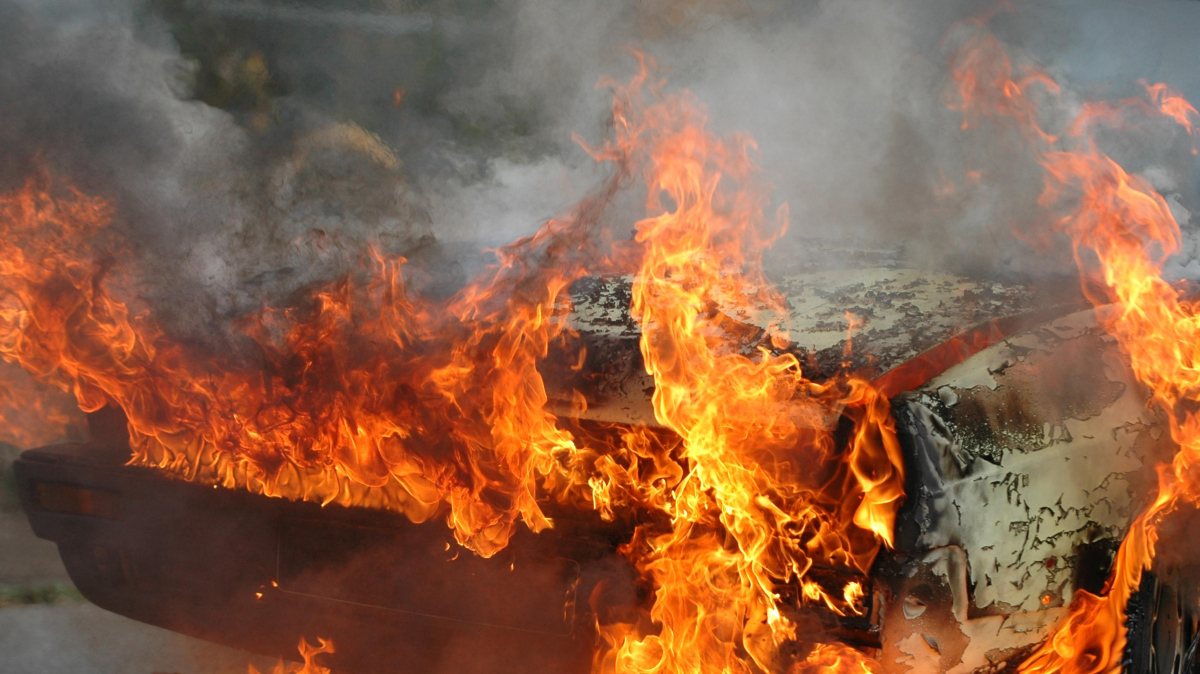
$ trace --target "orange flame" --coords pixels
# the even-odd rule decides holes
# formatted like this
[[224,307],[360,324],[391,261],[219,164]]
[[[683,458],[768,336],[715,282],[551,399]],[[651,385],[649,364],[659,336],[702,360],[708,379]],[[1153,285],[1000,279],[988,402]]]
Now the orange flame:
[[[781,646],[802,637],[778,588],[800,584],[813,564],[865,572],[891,533],[903,492],[903,466],[887,399],[867,382],[846,374],[820,384],[806,379],[794,354],[764,347],[747,354],[723,330],[722,303],[783,306],[759,264],[762,250],[785,231],[786,210],[769,219],[749,138],[721,138],[707,129],[704,112],[689,94],[665,94],[645,62],[629,86],[613,85],[616,137],[592,153],[613,166],[613,179],[566,218],[549,221],[534,235],[497,250],[499,262],[446,302],[412,295],[403,280],[404,259],[369,250],[356,274],[315,289],[299,304],[246,317],[239,327],[261,347],[262,367],[207,354],[170,338],[148,309],[116,299],[137,281],[107,205],[41,174],[0,203],[0,356],[72,391],[85,411],[116,404],[128,417],[134,462],[176,477],[282,497],[396,510],[419,522],[444,513],[459,542],[484,557],[503,549],[519,520],[536,532],[553,524],[542,510],[547,501],[595,509],[606,519],[633,508],[666,514],[640,527],[622,550],[655,588],[653,607],[632,622],[598,626],[604,641],[594,663],[605,672],[744,672],[800,666]],[[579,349],[566,325],[570,284],[587,274],[634,273],[632,312],[642,329],[641,350],[655,385],[653,404],[657,421],[675,436],[632,426],[603,441],[578,433],[547,409],[548,397],[539,367],[553,345]],[[617,190],[639,173],[649,189],[646,218],[636,224],[636,241],[612,244],[599,216]],[[836,648],[837,671],[874,671],[864,655]],[[857,594],[848,587],[843,598],[824,596],[836,612],[859,611]],[[843,418],[852,425],[848,447],[835,442],[834,429]],[[786,334],[773,329],[769,344],[786,344]]]
[[[746,656],[768,672],[777,663],[779,646],[796,637],[794,624],[783,614],[776,585],[798,581],[816,563],[866,571],[883,541],[888,541],[902,494],[902,461],[886,401],[862,380],[842,379],[821,386],[804,379],[796,357],[763,349],[746,356],[715,337],[721,316],[713,307],[715,291],[734,304],[764,303],[780,308],[781,301],[761,272],[760,252],[783,231],[785,212],[773,221],[763,215],[768,195],[754,182],[753,144],[746,138],[721,139],[707,129],[703,111],[690,95],[661,96],[647,103],[636,79],[633,86],[619,90],[615,107],[616,139],[593,154],[601,158],[643,158],[649,216],[637,224],[636,242],[643,244],[641,266],[633,286],[633,310],[642,328],[641,350],[656,385],[652,400],[658,421],[678,434],[689,471],[664,507],[672,522],[671,532],[639,536],[626,550],[657,587],[651,619],[662,628],[655,634],[638,634],[629,624],[602,629],[612,649],[597,662],[604,672],[751,672]],[[857,421],[853,446],[839,458],[831,427],[843,412]]]
[[862,615],[865,611],[861,605],[864,595],[861,583],[854,581],[846,584],[843,590],[843,599],[852,612],[858,615]]
[[1014,80],[1010,61],[997,40],[977,26],[952,60],[958,85],[954,108],[964,111],[964,127],[985,116],[1012,121],[1033,146],[1046,175],[1040,203],[1055,213],[1057,228],[1071,237],[1080,271],[1085,275],[1084,291],[1098,308],[1098,317],[1128,356],[1134,373],[1169,417],[1171,434],[1180,449],[1170,465],[1161,467],[1158,494],[1152,505],[1132,522],[1118,553],[1103,597],[1077,591],[1069,616],[1050,639],[1023,664],[1022,672],[1085,674],[1119,671],[1126,639],[1125,606],[1154,560],[1158,523],[1183,499],[1195,502],[1200,482],[1195,467],[1200,456],[1200,423],[1194,402],[1200,398],[1200,306],[1181,298],[1180,292],[1163,278],[1163,263],[1180,248],[1180,230],[1165,200],[1144,179],[1130,174],[1098,148],[1091,131],[1099,126],[1121,129],[1138,115],[1158,114],[1182,125],[1191,133],[1198,116],[1194,107],[1162,84],[1146,86],[1149,101],[1128,100],[1113,104],[1087,104],[1069,125],[1062,141],[1040,129],[1037,119],[1038,104],[1029,87],[1036,82],[1046,94],[1057,95],[1058,86],[1047,74],[1034,72]]
[[838,644],[820,644],[813,649],[803,661],[798,663],[790,670],[790,674],[878,674],[881,670],[877,663],[862,659],[858,652],[846,646]]
[[[333,642],[329,640],[318,638],[318,646],[310,645],[305,638],[300,638],[298,649],[304,664],[286,663],[281,659],[275,666],[270,674],[332,674],[330,669],[317,664],[317,656],[324,653],[335,653],[335,648]],[[248,674],[264,674],[251,664],[248,668]]]
[[[260,371],[197,352],[167,337],[146,310],[137,314],[113,295],[121,282],[104,246],[111,214],[106,205],[40,174],[18,192],[0,197],[0,218],[5,234],[0,245],[0,353],[43,380],[73,390],[80,408],[89,412],[112,402],[127,413],[135,463],[157,467],[175,476],[277,496],[389,508],[423,522],[448,503],[450,523],[461,543],[486,556],[503,547],[518,518],[537,531],[548,524],[535,499],[536,481],[569,464],[574,444],[545,408],[546,395],[536,364],[552,340],[563,336],[564,289],[582,271],[560,247],[582,246],[589,228],[555,220],[538,235],[500,250],[501,263],[487,277],[465,289],[438,313],[407,299],[399,271],[404,260],[367,255],[365,283],[345,279],[313,292],[306,307],[268,312],[245,322],[245,331],[259,342],[267,365]],[[535,252],[565,260],[560,266],[532,268],[523,258]]]
[[38,383],[25,371],[14,365],[0,362],[0,441],[22,448],[35,447],[66,438],[71,439],[82,436],[86,422],[73,397],[68,393],[51,386]]
[[1164,83],[1152,84],[1141,82],[1145,87],[1151,105],[1183,127],[1191,134],[1195,131],[1195,125],[1200,115],[1192,105],[1178,93]]

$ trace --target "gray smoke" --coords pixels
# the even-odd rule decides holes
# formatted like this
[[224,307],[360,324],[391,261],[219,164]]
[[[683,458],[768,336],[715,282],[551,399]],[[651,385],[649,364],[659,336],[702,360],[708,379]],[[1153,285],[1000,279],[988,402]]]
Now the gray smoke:
[[[955,22],[989,8],[991,3],[956,2],[684,2],[680,0],[537,2],[348,3],[332,9],[314,4],[211,0],[5,2],[0,5],[0,182],[14,186],[39,157],[90,192],[112,197],[153,282],[150,293],[171,325],[195,333],[347,268],[368,242],[436,271],[439,292],[454,286],[480,261],[475,252],[532,232],[544,220],[568,209],[605,174],[571,139],[572,132],[596,142],[607,132],[609,100],[594,84],[605,74],[622,80],[635,70],[626,46],[639,46],[656,59],[673,86],[691,89],[709,108],[715,129],[747,132],[757,140],[765,177],[791,209],[791,230],[772,258],[780,268],[819,258],[824,247],[849,245],[890,251],[905,264],[946,268],[971,275],[1033,277],[1074,273],[1061,250],[1036,251],[1011,233],[1040,224],[1035,198],[1041,182],[1031,157],[1003,137],[963,134],[941,98],[947,83],[942,40]],[[1040,63],[1082,94],[1135,95],[1138,78],[1167,81],[1200,99],[1192,26],[1200,29],[1200,12],[1190,3],[1080,2],[1020,3],[991,22],[1018,62]],[[1111,150],[1165,192],[1184,221],[1198,205],[1193,158],[1173,138],[1145,138]],[[1191,241],[1175,272],[1200,273]],[[633,224],[637,208],[620,211]]]
[[[17,186],[40,161],[91,193],[111,198],[146,278],[142,284],[166,327],[195,340],[221,341],[233,318],[352,268],[366,244],[410,257],[429,293],[447,293],[488,257],[478,252],[528,234],[587,194],[606,175],[571,139],[572,132],[598,143],[608,131],[610,99],[594,86],[603,75],[624,81],[636,68],[625,47],[638,46],[656,59],[673,87],[690,89],[707,105],[714,129],[750,133],[777,201],[790,205],[791,228],[769,259],[780,272],[828,262],[830,248],[856,247],[886,252],[888,259],[976,276],[1041,279],[1076,275],[1065,247],[1039,249],[1012,235],[1044,224],[1036,202],[1041,176],[1029,153],[1002,133],[963,134],[942,96],[947,84],[943,40],[956,22],[993,7],[976,0],[435,0],[357,0],[335,3],[232,0],[0,0],[0,190]],[[1070,99],[1137,95],[1137,79],[1168,82],[1200,102],[1200,3],[1103,0],[1030,0],[996,16],[991,27],[1011,47],[1016,63],[1039,63],[1071,88]],[[1189,215],[1200,208],[1193,155],[1174,132],[1154,129],[1128,140],[1112,138],[1108,150],[1163,191],[1186,229],[1185,249],[1171,270],[1177,275],[1200,279],[1200,242]],[[612,205],[621,237],[639,216],[636,197]]]

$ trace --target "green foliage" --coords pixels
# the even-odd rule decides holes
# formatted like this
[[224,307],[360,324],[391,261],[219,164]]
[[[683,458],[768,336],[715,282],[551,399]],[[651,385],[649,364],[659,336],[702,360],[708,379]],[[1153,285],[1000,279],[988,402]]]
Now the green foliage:
[[72,586],[68,584],[55,583],[50,584],[31,586],[0,587],[0,608],[12,606],[48,604],[75,603],[84,601],[82,595]]

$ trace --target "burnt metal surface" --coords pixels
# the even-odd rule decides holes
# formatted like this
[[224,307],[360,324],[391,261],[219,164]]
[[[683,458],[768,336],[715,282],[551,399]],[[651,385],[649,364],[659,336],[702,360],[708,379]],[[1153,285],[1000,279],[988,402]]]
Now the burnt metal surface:
[[[298,639],[332,638],[338,650],[324,661],[337,669],[361,673],[440,672],[499,674],[535,671],[582,672],[589,670],[597,621],[619,620],[646,606],[651,596],[617,548],[631,537],[630,523],[604,523],[593,513],[554,511],[555,528],[538,534],[520,528],[505,549],[483,560],[455,543],[450,529],[440,522],[413,523],[398,513],[292,501],[168,479],[148,469],[122,465],[128,446],[94,443],[57,446],[24,452],[14,466],[22,503],[37,536],[56,542],[71,579],[88,601],[115,613],[198,638],[267,655],[295,659]],[[883,588],[876,588],[871,578],[844,570],[813,568],[807,578],[835,597],[853,580],[865,589],[861,615],[838,615],[820,603],[805,601],[796,584],[779,588],[792,618],[825,636],[866,648],[879,647]],[[119,436],[116,427],[105,430],[102,414],[96,430]]]
[[951,274],[903,268],[872,268],[833,270],[788,276],[779,281],[779,289],[789,303],[786,325],[793,342],[812,356],[828,376],[848,361],[853,369],[866,369],[876,377],[986,320],[1025,312],[1034,307],[1034,294],[1026,285],[972,280]]
[[104,447],[73,445],[25,452],[15,465],[22,502],[37,536],[56,542],[72,580],[86,599],[110,611],[188,635],[268,655],[294,657],[298,639],[333,638],[338,652],[329,658],[334,667],[357,672],[475,672],[586,671],[595,638],[586,602],[599,579],[605,579],[608,602],[637,602],[632,569],[614,553],[619,536],[601,526],[573,527],[568,520],[549,536],[520,532],[506,549],[490,559],[475,557],[455,544],[449,528],[431,523],[416,524],[392,513],[295,502],[164,479],[147,470],[103,461]]
[[1200,531],[1200,519],[1194,506],[1185,504],[1160,522],[1160,536],[1154,570],[1143,575],[1141,586],[1130,600],[1127,610],[1127,644],[1122,658],[1126,674],[1153,672],[1157,674],[1182,674],[1200,672],[1200,566],[1196,562],[1195,542]]
[[[870,577],[814,568],[809,579],[833,595],[853,579],[866,589],[862,615],[839,616],[804,601],[798,587],[780,587],[799,626],[871,651],[890,673],[998,674],[1013,669],[1062,620],[1075,591],[1101,591],[1113,553],[1153,480],[1152,464],[1174,453],[1162,419],[1150,411],[1121,354],[1087,311],[1042,323],[1022,305],[1023,292],[983,294],[978,287],[931,281],[921,298],[897,270],[883,270],[877,280],[824,298],[810,278],[789,293],[824,300],[826,314],[872,299],[880,304],[856,328],[879,344],[892,340],[885,359],[862,362],[868,372],[900,372],[917,362],[924,385],[895,397],[893,411],[906,457],[908,500],[896,526],[897,549],[881,555]],[[123,420],[100,413],[89,417],[94,443],[28,451],[16,465],[23,501],[37,535],[55,541],[79,590],[98,606],[168,629],[270,655],[293,654],[300,636],[333,638],[339,649],[334,664],[353,671],[586,671],[595,641],[594,623],[646,605],[650,592],[616,551],[635,523],[604,524],[592,513],[555,513],[556,527],[537,536],[522,529],[503,552],[485,561],[456,546],[448,529],[432,522],[417,525],[394,513],[300,503],[168,480],[147,470],[121,465],[127,452]],[[590,280],[578,287],[572,327],[588,347],[585,363],[566,363],[558,382],[587,394],[588,418],[625,423],[652,420],[652,384],[641,363],[637,327],[629,320],[627,280]],[[1197,650],[1195,573],[1185,556],[1165,566],[1176,570],[1168,582],[1145,586],[1131,609],[1127,672],[1191,672]],[[794,352],[815,364],[821,349],[847,359],[845,335],[838,342],[818,323],[791,322]],[[718,326],[748,350],[764,343],[766,317],[747,313],[726,315],[714,304]],[[925,339],[894,340],[888,331],[909,332],[936,307],[953,317],[929,325],[940,346]],[[978,339],[959,327],[983,317]],[[823,337],[806,349],[796,345],[804,335]],[[936,356],[923,364],[913,353]],[[939,355],[950,343],[953,359]]]
[[[792,353],[801,361],[807,378],[819,381],[850,368],[873,380],[981,326],[991,327],[977,337],[1009,332],[1019,324],[1009,320],[1040,308],[1030,288],[1017,284],[970,280],[954,275],[894,267],[872,268],[795,273],[778,279],[778,288],[785,305],[779,309],[728,306],[714,296],[711,319],[738,350],[751,356],[759,347],[780,351],[769,339],[768,328],[775,328],[791,343],[782,349]],[[545,378],[556,412],[569,411],[576,402],[572,392],[579,391],[588,402],[583,417],[605,422],[657,424],[650,401],[655,382],[646,372],[639,346],[640,330],[630,312],[632,278],[626,277],[585,278],[573,284],[569,328],[578,332],[580,341],[546,366]],[[987,345],[981,338],[969,343],[963,357]],[[586,350],[586,361],[579,368],[575,356],[580,345]],[[929,363],[931,375],[941,370],[937,363]],[[1051,309],[1052,317],[1067,312],[1061,309]]]
[[[885,622],[884,659],[891,671],[966,673],[995,667],[1043,639],[1063,616],[1076,590],[1099,591],[1116,547],[1153,486],[1153,465],[1175,453],[1164,420],[1146,406],[1145,397],[1111,338],[1096,324],[1093,311],[1075,313],[1024,332],[979,353],[915,390],[894,399],[894,413],[909,468],[906,505],[896,526],[897,548],[908,556],[905,579],[935,572],[945,578],[954,598],[952,609],[931,605],[926,612],[940,610],[944,616],[931,622],[894,610]],[[893,602],[901,607],[924,600],[905,580]],[[936,654],[940,669],[926,669]]]

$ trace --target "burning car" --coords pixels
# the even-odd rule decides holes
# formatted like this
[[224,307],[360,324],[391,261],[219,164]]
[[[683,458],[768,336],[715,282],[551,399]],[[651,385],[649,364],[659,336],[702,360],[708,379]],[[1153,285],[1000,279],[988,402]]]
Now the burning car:
[[[822,589],[782,588],[794,610],[810,612],[826,637],[878,652],[888,671],[997,671],[1020,661],[1060,621],[1075,590],[1100,592],[1117,546],[1153,484],[1152,464],[1175,452],[1161,419],[1144,405],[1141,388],[1091,311],[1068,305],[1040,306],[1029,288],[893,267],[796,274],[783,280],[804,362],[833,369],[857,358],[893,396],[893,414],[904,452],[908,499],[896,522],[896,543],[865,575],[814,567],[806,577]],[[586,671],[596,637],[596,622],[646,603],[648,590],[618,550],[633,535],[631,522],[606,522],[582,512],[554,512],[555,528],[536,535],[523,531],[498,555],[485,559],[463,552],[448,530],[375,509],[296,502],[165,479],[149,469],[131,466],[124,417],[106,407],[89,417],[93,441],[27,451],[16,464],[23,502],[38,535],[57,543],[74,582],[91,602],[125,616],[212,641],[272,655],[292,652],[297,634],[320,634],[336,643],[335,666],[351,671]],[[572,324],[590,343],[589,360],[561,393],[585,389],[590,403],[583,417],[600,427],[654,423],[649,381],[637,349],[638,329],[628,316],[629,281],[586,279],[575,286]],[[1125,657],[1158,661],[1165,672],[1193,646],[1192,582],[1144,589],[1145,613]],[[727,327],[747,343],[761,337],[762,327],[730,318]],[[847,583],[858,583],[863,592],[844,607],[823,603],[826,592],[840,597]]]
[[[774,206],[746,137],[714,133],[694,95],[668,89],[645,53],[628,84],[613,83],[609,136],[585,149],[608,176],[572,209],[495,252],[489,265],[445,293],[419,283],[429,267],[380,246],[362,246],[347,273],[291,287],[289,296],[235,314],[214,344],[179,337],[155,300],[140,293],[139,262],[109,200],[88,194],[43,165],[0,199],[0,356],[65,393],[88,415],[90,441],[27,450],[14,466],[22,502],[37,535],[55,542],[80,593],[103,608],[179,632],[265,654],[301,653],[309,671],[604,672],[1031,672],[1192,671],[1197,654],[1195,573],[1189,556],[1158,546],[1165,534],[1186,541],[1190,509],[1200,499],[1197,306],[1187,285],[1168,282],[1163,268],[1183,236],[1170,205],[1153,186],[1102,152],[1101,136],[1150,120],[1193,138],[1200,113],[1165,85],[1146,85],[1138,98],[1074,106],[1049,73],[1018,67],[980,19],[961,24],[950,49],[947,102],[967,130],[993,123],[1043,172],[1044,237],[1069,242],[1083,282],[1073,291],[918,268],[859,252],[817,251],[824,264],[767,273],[763,254],[787,232],[787,210]],[[304,136],[280,180],[286,191],[325,181],[309,157],[351,146],[400,191],[399,160],[378,137],[351,123]],[[258,59],[243,73],[265,97]]]

